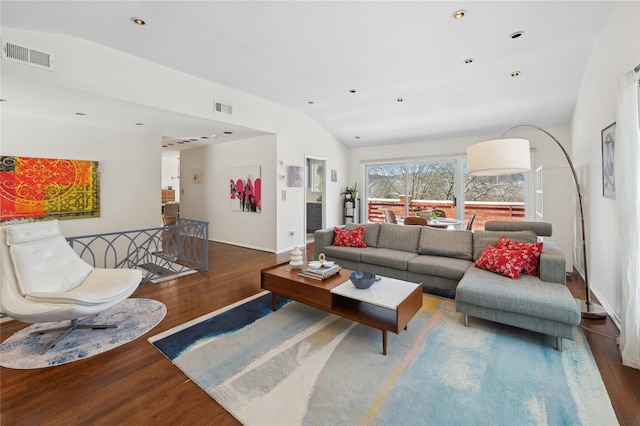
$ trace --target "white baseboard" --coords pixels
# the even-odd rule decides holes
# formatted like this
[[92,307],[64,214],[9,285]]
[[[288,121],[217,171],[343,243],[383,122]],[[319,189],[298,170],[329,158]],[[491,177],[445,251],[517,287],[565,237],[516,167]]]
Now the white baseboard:
[[[621,329],[621,320],[612,307],[604,297],[597,289],[597,286],[593,286],[593,281],[590,281],[590,290],[597,299],[600,304],[619,330]],[[579,274],[582,280],[584,281],[584,272],[574,263],[574,268],[575,272]]]

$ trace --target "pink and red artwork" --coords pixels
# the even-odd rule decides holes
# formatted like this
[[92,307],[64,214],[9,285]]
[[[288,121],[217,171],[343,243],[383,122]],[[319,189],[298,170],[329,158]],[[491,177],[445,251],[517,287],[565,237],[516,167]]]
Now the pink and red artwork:
[[236,167],[232,168],[232,177],[230,180],[230,193],[231,209],[235,211],[256,212],[261,212],[261,187],[260,166],[250,166],[246,167]]

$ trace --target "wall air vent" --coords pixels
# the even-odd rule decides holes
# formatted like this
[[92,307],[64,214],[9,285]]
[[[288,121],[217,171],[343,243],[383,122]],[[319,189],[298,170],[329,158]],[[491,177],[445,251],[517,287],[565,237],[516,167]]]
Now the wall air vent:
[[10,42],[3,41],[2,46],[2,58],[27,65],[52,71],[54,67],[54,55],[46,52]]
[[213,104],[215,104],[215,111],[218,112],[229,114],[233,114],[233,107],[230,105],[217,101]]

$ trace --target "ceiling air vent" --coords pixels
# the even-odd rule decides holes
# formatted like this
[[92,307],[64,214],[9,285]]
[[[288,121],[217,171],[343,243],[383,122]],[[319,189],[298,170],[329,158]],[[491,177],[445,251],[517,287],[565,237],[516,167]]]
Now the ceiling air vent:
[[215,104],[215,111],[218,112],[229,114],[233,114],[233,108],[231,105],[216,101]]
[[43,51],[9,42],[3,42],[2,47],[2,58],[43,69],[49,70],[53,71],[54,59],[54,54],[43,52]]

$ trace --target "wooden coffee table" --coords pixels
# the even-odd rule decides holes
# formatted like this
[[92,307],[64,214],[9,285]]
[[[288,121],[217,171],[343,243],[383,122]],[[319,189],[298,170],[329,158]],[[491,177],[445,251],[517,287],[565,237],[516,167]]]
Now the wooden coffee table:
[[349,279],[350,270],[343,269],[335,276],[323,281],[319,281],[299,276],[300,268],[294,268],[287,263],[261,270],[261,287],[272,292],[273,311],[276,311],[276,296],[279,295],[369,326],[382,331],[383,354],[387,355],[387,332],[391,331],[397,334],[405,327],[422,306],[422,285],[385,277],[374,283],[372,287],[363,290],[355,288]]

